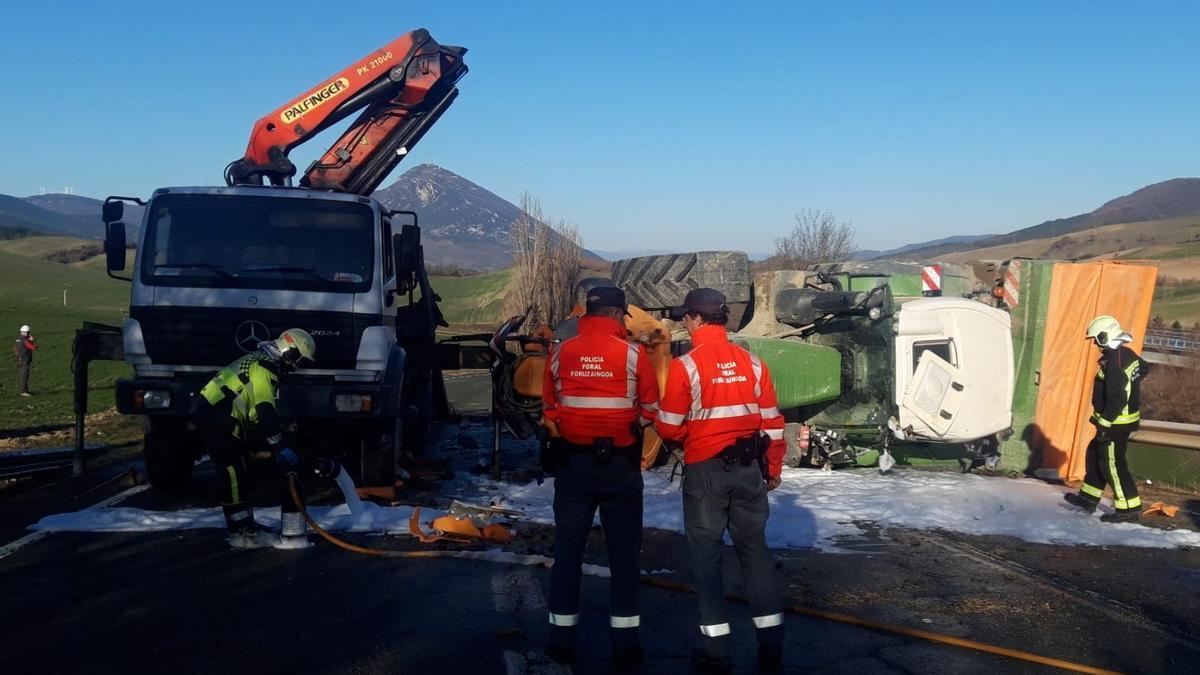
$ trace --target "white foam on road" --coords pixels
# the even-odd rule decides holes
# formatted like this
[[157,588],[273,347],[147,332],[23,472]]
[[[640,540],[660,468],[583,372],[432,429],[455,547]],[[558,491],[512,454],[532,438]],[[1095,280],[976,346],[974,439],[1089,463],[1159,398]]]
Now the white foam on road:
[[353,480],[344,468],[341,468],[336,477],[336,482],[344,497],[347,506],[351,514],[356,516],[360,514],[364,511],[364,504],[357,493]]
[[[839,540],[862,538],[869,522],[884,528],[938,529],[976,535],[1008,535],[1033,543],[1164,548],[1200,545],[1200,533],[1184,530],[1166,531],[1133,524],[1111,524],[1100,521],[1099,513],[1089,514],[1068,505],[1061,499],[1068,489],[1029,479],[1014,479],[943,472],[904,470],[881,475],[875,470],[825,472],[802,469],[785,469],[783,486],[769,494],[771,513],[767,529],[768,544],[775,548],[814,548],[837,553]],[[682,499],[678,478],[669,485],[665,470],[645,473],[644,526],[682,533]],[[533,520],[552,523],[552,479],[541,486],[488,484],[504,507],[522,510]]]
[[[38,541],[48,535],[51,531],[45,530],[39,530],[34,526],[29,527],[33,532],[0,548],[0,560],[29,545]],[[100,501],[89,507],[87,511],[103,509],[148,489],[147,484],[129,488],[117,494]]]
[[[218,529],[226,527],[220,507],[182,509],[170,511],[119,507],[115,508],[94,508],[44,517],[29,528],[36,531],[154,532],[187,529]],[[361,512],[355,513],[345,504],[328,507],[309,507],[309,514],[323,528],[330,531],[408,533],[412,507],[384,507],[369,503],[360,503]],[[278,530],[280,525],[280,507],[266,507],[254,509],[255,520],[262,525]],[[427,522],[441,514],[435,511],[422,512],[422,520]]]
[[[1030,479],[1012,479],[916,470],[894,471],[884,476],[873,470],[826,472],[785,468],[783,486],[770,494],[771,514],[767,530],[768,543],[774,548],[811,548],[840,553],[839,543],[863,538],[872,525],[882,528],[938,529],[976,535],[1009,535],[1032,543],[1169,548],[1200,545],[1200,533],[1184,530],[1167,531],[1131,524],[1109,524],[1062,501],[1066,489]],[[48,516],[30,528],[39,531],[157,531],[224,527],[220,508],[153,511],[130,508],[93,508],[82,511]],[[534,522],[553,523],[553,480],[542,485],[493,483],[476,478],[464,498],[522,511]],[[360,513],[352,513],[349,506],[311,507],[310,514],[329,531],[407,533],[411,507],[385,507],[365,502]],[[666,470],[645,473],[644,526],[675,532],[683,532],[682,499],[678,479],[669,485]],[[279,508],[263,508],[255,511],[258,522],[278,529]],[[422,511],[423,527],[441,513]]]

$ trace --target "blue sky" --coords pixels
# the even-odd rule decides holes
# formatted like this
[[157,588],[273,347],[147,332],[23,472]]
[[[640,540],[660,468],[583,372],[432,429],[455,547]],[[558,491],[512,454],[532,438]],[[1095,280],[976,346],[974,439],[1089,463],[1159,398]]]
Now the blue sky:
[[[855,224],[860,248],[881,248],[948,235],[1005,231],[1093,209],[1105,200],[1171,177],[1200,175],[1200,58],[1195,45],[1200,3],[1018,2],[624,3],[425,2],[141,3],[43,2],[16,10],[6,5],[0,25],[0,74],[6,83],[0,192],[21,196],[70,184],[78,195],[147,194],[158,185],[219,184],[223,167],[242,153],[254,120],[407,29],[426,26],[437,40],[470,48],[460,98],[397,171],[430,160],[515,201],[524,190],[539,196],[547,213],[577,223],[591,248],[768,249],[801,208],[825,209]],[[335,137],[329,133],[292,153],[301,168]]]

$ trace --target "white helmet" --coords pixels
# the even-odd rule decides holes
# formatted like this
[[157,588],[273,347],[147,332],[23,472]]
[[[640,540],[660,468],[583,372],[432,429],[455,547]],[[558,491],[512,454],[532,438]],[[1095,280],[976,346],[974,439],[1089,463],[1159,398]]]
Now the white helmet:
[[1101,315],[1092,320],[1087,327],[1085,335],[1087,339],[1091,339],[1095,341],[1097,345],[1102,347],[1114,340],[1119,339],[1125,335],[1120,324],[1117,319],[1109,315]]
[[262,351],[283,364],[289,369],[295,369],[304,360],[315,364],[316,350],[315,341],[308,332],[298,328],[292,328],[284,331],[278,339],[262,342],[259,346]]
[[22,325],[19,330],[20,333],[24,334],[28,334],[31,330],[29,325]]

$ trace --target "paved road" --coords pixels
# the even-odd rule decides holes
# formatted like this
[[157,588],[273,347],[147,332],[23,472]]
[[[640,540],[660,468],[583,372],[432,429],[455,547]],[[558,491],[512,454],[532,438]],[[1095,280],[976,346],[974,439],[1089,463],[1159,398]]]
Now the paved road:
[[[349,554],[322,542],[305,551],[230,551],[217,530],[138,534],[50,534],[0,558],[0,672],[217,672],[566,673],[538,655],[545,624],[548,572],[541,568],[458,560],[380,560]],[[1093,549],[1028,544],[1005,537],[979,537],[895,530],[852,544],[855,554],[837,555],[801,550],[778,552],[790,602],[977,640],[1125,672],[1186,672],[1200,670],[1200,621],[1192,606],[1200,588],[1200,551]],[[1047,668],[1000,657],[798,616],[788,616],[787,664],[790,671],[889,672],[1050,672]],[[73,510],[115,496],[121,505],[163,510],[215,505],[215,476],[202,466],[193,492],[175,499],[147,491],[122,498],[121,482],[94,487],[137,462],[130,459],[93,472],[82,483],[63,482],[0,497],[0,547],[22,536],[24,527],[44,514]],[[640,673],[688,672],[687,655],[696,633],[693,599],[677,592],[648,588],[643,591],[643,640],[649,656]],[[585,578],[582,659],[575,672],[607,672],[606,581]],[[642,567],[686,582],[686,550],[678,534],[647,532]],[[734,606],[734,649],[740,672],[753,671],[752,633],[745,607]],[[514,551],[549,554],[553,541],[546,526],[521,525]],[[418,548],[408,537],[351,536],[362,545],[399,549]],[[593,532],[588,561],[606,564],[599,532]],[[730,592],[741,592],[736,564],[731,554],[726,559]],[[277,502],[273,489],[258,494],[259,503]],[[463,382],[469,394],[487,381]],[[525,453],[513,453],[510,464],[529,460]],[[453,437],[486,431],[450,430]]]

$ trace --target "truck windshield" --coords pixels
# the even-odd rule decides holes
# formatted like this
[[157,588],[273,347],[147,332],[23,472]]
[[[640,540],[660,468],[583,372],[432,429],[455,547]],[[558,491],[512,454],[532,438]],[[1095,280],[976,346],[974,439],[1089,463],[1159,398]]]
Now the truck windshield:
[[166,194],[153,199],[141,254],[141,280],[150,285],[315,290],[338,292],[361,292],[370,288],[373,265],[373,213],[369,205],[353,202],[279,197],[196,194]]

